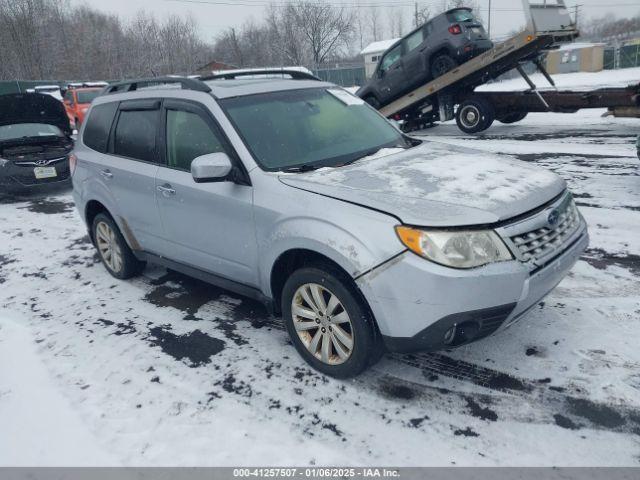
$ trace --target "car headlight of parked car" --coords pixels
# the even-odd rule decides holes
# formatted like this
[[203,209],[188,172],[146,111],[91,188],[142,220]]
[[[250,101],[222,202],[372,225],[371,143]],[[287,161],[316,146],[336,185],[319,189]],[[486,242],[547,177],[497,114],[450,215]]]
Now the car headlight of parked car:
[[413,252],[429,260],[442,265],[454,268],[465,269],[477,267],[491,263],[512,260],[513,256],[505,244],[494,230],[446,231],[442,230],[428,230],[402,226],[397,226],[396,231],[402,243]]

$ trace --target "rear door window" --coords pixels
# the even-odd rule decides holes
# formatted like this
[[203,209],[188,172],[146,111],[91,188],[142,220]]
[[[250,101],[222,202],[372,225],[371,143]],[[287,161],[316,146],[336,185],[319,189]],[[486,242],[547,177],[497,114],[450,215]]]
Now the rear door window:
[[91,111],[86,123],[83,135],[83,143],[90,148],[99,152],[103,153],[107,152],[109,136],[113,121],[118,108],[118,102],[96,105]]
[[423,30],[422,28],[409,36],[404,40],[405,44],[405,54],[410,52],[416,48],[422,43],[424,38],[423,34]]
[[117,155],[134,159],[150,162],[158,162],[157,147],[157,136],[159,120],[159,101],[158,108],[152,107],[141,107],[141,109],[130,109],[125,105],[122,107],[118,117],[118,121],[114,132],[113,153]]

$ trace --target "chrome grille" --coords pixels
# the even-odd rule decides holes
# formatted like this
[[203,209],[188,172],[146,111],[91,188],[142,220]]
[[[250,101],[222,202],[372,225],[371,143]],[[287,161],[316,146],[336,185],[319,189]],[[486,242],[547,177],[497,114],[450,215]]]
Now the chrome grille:
[[512,241],[518,250],[522,261],[537,260],[541,259],[558,250],[563,244],[577,229],[580,223],[580,217],[572,197],[568,202],[558,208],[558,218],[554,226],[549,225],[545,227],[540,228],[511,237]]

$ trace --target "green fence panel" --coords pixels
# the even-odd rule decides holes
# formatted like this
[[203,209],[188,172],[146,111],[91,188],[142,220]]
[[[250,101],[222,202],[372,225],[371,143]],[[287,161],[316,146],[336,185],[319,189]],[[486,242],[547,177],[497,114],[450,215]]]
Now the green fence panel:
[[620,48],[620,52],[619,63],[618,68],[630,68],[640,66],[640,44],[635,45],[630,45],[624,46]]
[[603,67],[606,70],[610,70],[615,68],[615,50],[612,48],[608,48],[604,50],[604,54]]
[[320,69],[314,70],[314,74],[322,80],[336,84],[345,87],[358,86],[363,85],[366,83],[364,67],[350,67],[348,68]]
[[13,81],[0,81],[0,95],[4,94],[19,93],[24,92],[28,89],[33,88],[39,85],[58,85],[62,87],[69,82],[62,82],[55,80],[43,80],[35,81],[15,80]]

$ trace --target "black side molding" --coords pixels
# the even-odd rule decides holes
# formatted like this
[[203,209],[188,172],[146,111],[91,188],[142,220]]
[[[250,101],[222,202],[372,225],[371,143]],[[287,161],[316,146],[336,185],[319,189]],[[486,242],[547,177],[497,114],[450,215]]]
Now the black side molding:
[[274,303],[272,298],[266,296],[256,287],[237,282],[200,269],[195,267],[178,262],[144,251],[133,251],[134,255],[140,260],[155,264],[184,274],[215,286],[246,297],[256,300],[265,305],[270,315],[274,313]]

